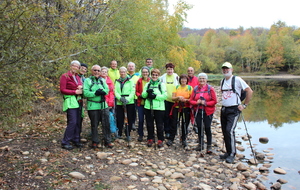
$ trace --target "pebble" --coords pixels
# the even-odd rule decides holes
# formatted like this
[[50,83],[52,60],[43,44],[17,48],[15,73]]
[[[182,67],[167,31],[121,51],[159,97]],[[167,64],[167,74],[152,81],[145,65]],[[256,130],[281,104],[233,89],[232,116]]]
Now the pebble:
[[243,186],[247,188],[249,190],[256,190],[256,185],[250,182],[246,183],[248,184],[243,184]]
[[152,177],[157,175],[157,173],[151,170],[148,170],[148,172],[147,170],[145,174],[148,176],[151,176]]
[[286,171],[280,168],[275,168],[274,171],[274,173],[282,174],[286,174]]
[[79,172],[72,172],[68,174],[70,175],[68,176],[70,176],[77,179],[83,179],[86,177],[84,175]]
[[50,153],[48,150],[47,152],[45,152],[44,156],[47,157],[51,154]]
[[284,184],[288,183],[288,181],[283,179],[279,179],[276,181],[282,184]]
[[126,160],[122,160],[121,163],[125,165],[127,165],[133,162],[132,161],[131,159],[124,159]]
[[29,151],[23,151],[22,154],[25,155],[29,155],[30,154]]
[[172,172],[170,171],[166,171],[164,174],[164,176],[168,177],[172,175]]
[[176,172],[174,173],[170,176],[172,179],[180,179],[181,177],[181,179],[185,178],[183,174],[181,173]]
[[274,183],[271,187],[272,190],[280,190],[281,188],[281,184],[279,182],[275,182],[277,183]]
[[122,178],[118,176],[112,176],[110,179],[110,181],[118,181],[122,180]]
[[264,171],[268,171],[270,170],[266,167],[263,166],[259,168],[259,171],[266,172]]
[[134,181],[138,180],[138,177],[136,175],[132,175],[131,174],[130,179]]
[[134,166],[138,166],[138,163],[130,163],[129,166],[136,167]]
[[139,179],[143,182],[149,182],[150,181],[149,178],[144,177]]
[[269,139],[266,137],[260,137],[259,140],[259,142],[265,144],[269,142]]
[[250,168],[242,163],[239,163],[237,167],[238,170],[241,171],[245,171],[249,169]]
[[98,159],[106,159],[108,156],[108,154],[104,152],[97,152],[96,155]]

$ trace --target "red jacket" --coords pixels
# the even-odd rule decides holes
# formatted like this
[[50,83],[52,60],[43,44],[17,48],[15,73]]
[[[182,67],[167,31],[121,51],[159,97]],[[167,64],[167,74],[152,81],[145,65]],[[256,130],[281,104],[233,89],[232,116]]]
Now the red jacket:
[[[138,97],[137,102],[137,106],[141,106],[141,102],[142,100],[141,95],[143,91],[143,78],[139,78],[136,84],[136,96]],[[150,78],[148,78],[147,81],[148,83],[150,80]]]
[[109,91],[107,95],[105,95],[106,102],[108,105],[108,107],[114,107],[115,98],[114,93],[114,84],[111,79],[107,76],[106,81],[107,84],[109,88]]
[[78,86],[83,84],[82,83],[80,78],[77,73],[76,75],[75,73],[76,80],[77,78],[77,84],[73,77],[71,72],[69,70],[68,72],[61,75],[60,82],[60,90],[62,94],[67,95],[76,95],[76,91]]
[[196,91],[196,95],[195,92],[195,90],[193,90],[190,100],[190,104],[192,105],[192,110],[193,108],[194,113],[196,113],[197,109],[202,109],[202,106],[198,106],[197,101],[198,100],[200,99],[200,96],[202,96],[204,97],[206,101],[206,106],[205,104],[204,109],[206,113],[206,115],[210,115],[214,113],[216,108],[215,107],[216,103],[217,105],[217,98],[216,93],[213,87],[210,87],[210,93],[208,93],[208,85],[207,83],[204,87],[203,91],[202,92],[204,93],[199,93],[201,92],[201,88],[198,84]]
[[197,77],[195,76],[191,77],[193,78],[189,77],[189,80],[188,85],[192,86],[193,88],[198,85],[199,85],[199,82]]

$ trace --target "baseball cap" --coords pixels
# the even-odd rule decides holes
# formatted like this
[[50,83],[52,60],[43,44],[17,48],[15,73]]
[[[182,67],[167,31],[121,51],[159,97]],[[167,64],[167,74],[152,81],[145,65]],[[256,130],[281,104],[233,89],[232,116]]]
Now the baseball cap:
[[222,69],[224,67],[230,68],[231,70],[232,66],[231,63],[227,62],[226,62],[222,65]]

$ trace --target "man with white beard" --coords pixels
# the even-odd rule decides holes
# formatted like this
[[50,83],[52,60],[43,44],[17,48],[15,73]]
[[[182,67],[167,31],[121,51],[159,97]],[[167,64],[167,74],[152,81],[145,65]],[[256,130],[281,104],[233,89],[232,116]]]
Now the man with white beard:
[[[237,123],[239,117],[242,111],[246,108],[250,101],[252,96],[253,91],[245,81],[241,78],[237,76],[232,76],[233,69],[231,63],[225,62],[222,66],[222,72],[225,78],[221,82],[222,99],[221,120],[222,132],[224,137],[226,152],[224,155],[220,155],[220,159],[225,159],[227,163],[233,163],[236,153],[236,149],[235,130]],[[241,98],[242,90],[246,92],[246,98],[243,104]]]

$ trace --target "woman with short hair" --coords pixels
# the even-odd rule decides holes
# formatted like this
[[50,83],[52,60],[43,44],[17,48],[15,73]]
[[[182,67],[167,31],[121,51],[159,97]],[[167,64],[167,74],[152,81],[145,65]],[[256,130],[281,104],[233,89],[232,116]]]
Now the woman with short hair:
[[124,126],[125,111],[126,111],[128,124],[125,129],[125,133],[127,141],[131,140],[130,134],[132,127],[134,119],[135,106],[134,101],[135,92],[135,88],[133,88],[134,84],[133,83],[127,75],[127,71],[126,67],[120,67],[119,70],[120,74],[120,78],[116,80],[114,92],[116,100],[116,114],[117,122],[118,134],[121,138]]
[[65,130],[64,136],[61,143],[63,149],[70,150],[74,147],[69,143],[73,142],[75,146],[80,148],[83,146],[80,142],[80,138],[81,128],[80,128],[82,103],[82,96],[81,96],[83,92],[82,87],[82,83],[80,77],[79,78],[78,73],[80,66],[80,62],[76,60],[73,60],[70,65],[70,70],[66,73],[62,74],[60,78],[60,91],[63,95],[64,100],[63,107],[63,111],[67,112],[67,126]]
[[[174,139],[177,132],[177,126],[181,124],[181,137],[180,137],[183,147],[187,147],[187,142],[186,140],[189,122],[190,120],[190,105],[189,100],[192,93],[193,89],[188,83],[189,79],[187,74],[183,74],[179,77],[179,81],[180,85],[177,85],[175,89],[172,94],[172,100],[175,101],[174,105],[170,114],[172,118],[172,121],[170,133],[170,138],[166,145],[171,146],[173,143]],[[180,120],[181,118],[181,122],[180,124]]]
[[195,87],[190,98],[190,103],[195,114],[195,121],[197,125],[198,130],[198,134],[199,146],[194,150],[201,151],[204,149],[204,140],[201,134],[205,133],[202,129],[204,128],[206,136],[207,142],[207,153],[212,153],[212,149],[211,146],[212,142],[211,123],[213,118],[213,114],[215,111],[215,106],[217,103],[217,98],[216,93],[213,87],[208,84],[207,83],[208,76],[204,73],[199,73],[198,78],[199,84]]
[[169,116],[171,110],[174,104],[174,102],[172,99],[172,94],[175,88],[179,83],[178,82],[179,77],[178,76],[175,72],[174,74],[175,65],[172,63],[167,63],[165,66],[167,72],[160,77],[160,81],[165,84],[167,93],[167,97],[165,101],[165,108],[164,125],[164,129],[166,138],[169,139],[170,137],[170,133],[172,120]]
[[146,120],[148,134],[147,143],[147,147],[151,147],[155,141],[154,132],[154,122],[155,120],[157,137],[158,139],[157,144],[158,148],[159,148],[163,147],[164,135],[164,125],[163,127],[164,122],[165,106],[164,101],[167,97],[166,90],[164,83],[161,83],[159,79],[160,71],[157,69],[152,69],[151,74],[151,79],[145,86],[142,93],[142,96],[145,100],[145,106],[144,104]]
[[141,72],[142,76],[138,80],[136,84],[136,96],[138,97],[137,102],[138,120],[139,118],[138,127],[138,132],[139,138],[138,136],[138,141],[141,142],[143,141],[144,132],[143,127],[144,129],[144,110],[145,100],[142,96],[142,93],[146,83],[150,81],[150,76],[149,78],[150,72],[149,67],[145,66],[143,68],[142,66]]

